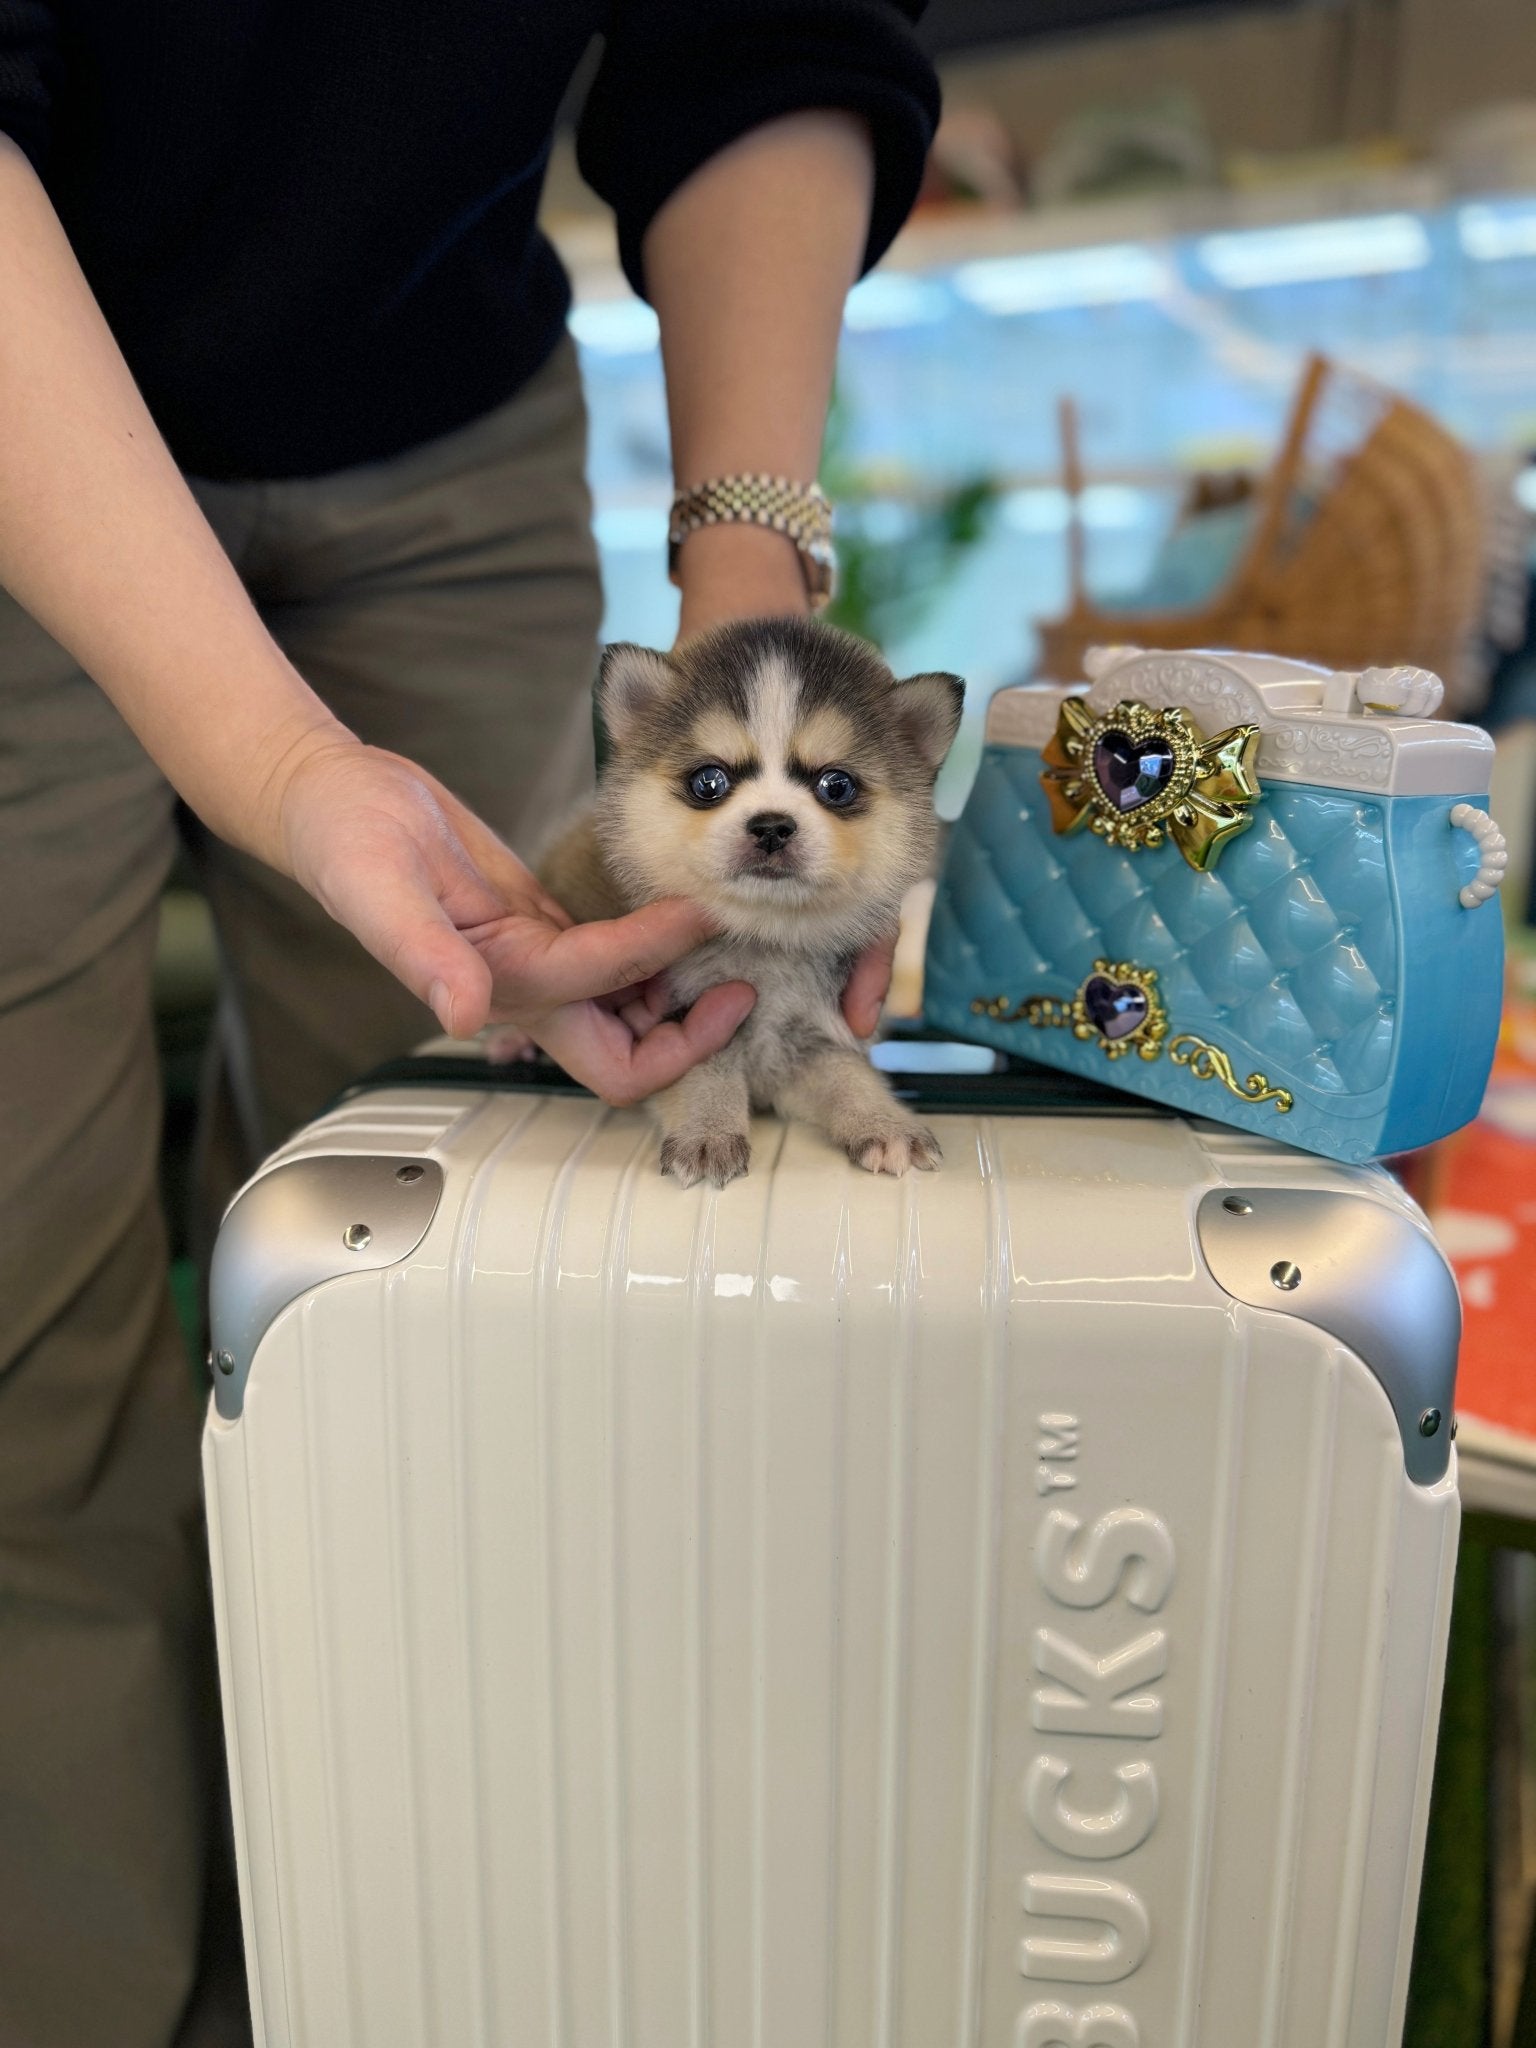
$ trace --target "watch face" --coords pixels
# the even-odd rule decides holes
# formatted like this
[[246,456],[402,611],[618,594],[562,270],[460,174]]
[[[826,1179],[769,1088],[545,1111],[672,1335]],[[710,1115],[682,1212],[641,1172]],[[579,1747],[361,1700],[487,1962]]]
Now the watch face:
[[821,610],[830,602],[836,591],[836,555],[831,543],[818,541],[802,546],[799,551],[813,609]]

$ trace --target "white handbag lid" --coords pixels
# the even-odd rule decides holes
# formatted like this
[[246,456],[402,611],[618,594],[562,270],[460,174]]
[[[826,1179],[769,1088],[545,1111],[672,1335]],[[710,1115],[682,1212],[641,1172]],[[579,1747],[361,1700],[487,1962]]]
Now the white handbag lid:
[[1077,694],[1100,716],[1127,698],[1158,709],[1185,708],[1208,738],[1234,725],[1255,725],[1262,732],[1257,764],[1261,778],[1321,785],[1383,795],[1482,795],[1490,786],[1495,743],[1480,727],[1436,720],[1444,686],[1430,671],[1409,667],[1338,671],[1279,656],[1215,650],[1151,651],[1132,648],[1091,649],[1085,665],[1093,681],[1088,685],[1031,684],[1003,689],[991,698],[985,731],[988,744],[1043,748],[1054,734],[1062,699]]

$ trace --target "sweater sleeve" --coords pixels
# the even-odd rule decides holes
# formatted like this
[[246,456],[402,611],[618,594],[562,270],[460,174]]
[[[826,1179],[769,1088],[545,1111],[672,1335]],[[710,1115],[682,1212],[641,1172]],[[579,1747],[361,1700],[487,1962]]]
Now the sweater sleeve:
[[912,30],[926,0],[613,0],[603,53],[578,132],[578,161],[585,180],[616,214],[621,263],[634,289],[644,295],[641,243],[651,220],[674,190],[709,157],[759,125],[793,112],[827,107],[862,114],[869,123],[875,154],[875,189],[863,268],[873,266],[895,237],[916,197],[939,112],[938,81]]
[[49,139],[53,95],[59,66],[59,29],[55,9],[49,0],[0,0],[0,131],[16,142],[40,172]]

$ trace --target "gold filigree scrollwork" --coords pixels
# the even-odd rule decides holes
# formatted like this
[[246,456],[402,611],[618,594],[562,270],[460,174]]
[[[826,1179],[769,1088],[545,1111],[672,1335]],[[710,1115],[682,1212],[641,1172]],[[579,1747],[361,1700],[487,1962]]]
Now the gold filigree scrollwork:
[[989,998],[975,998],[970,1005],[971,1013],[1004,1023],[1024,1022],[1037,1028],[1064,1027],[1075,1023],[1074,1004],[1047,996],[1026,997],[1014,1008],[1005,994]]
[[1256,768],[1260,734],[1256,724],[1233,726],[1207,740],[1187,711],[1177,706],[1161,710],[1129,698],[1096,716],[1080,697],[1067,697],[1060,706],[1056,732],[1044,750],[1041,783],[1050,804],[1053,828],[1060,835],[1087,827],[1110,844],[1133,851],[1160,846],[1170,838],[1191,867],[1203,873],[1214,866],[1225,844],[1252,823],[1252,808],[1261,794]]
[[1079,1040],[1096,1041],[1108,1059],[1117,1060],[1134,1051],[1144,1062],[1158,1059],[1166,1047],[1171,1063],[1188,1069],[1200,1081],[1216,1080],[1240,1100],[1257,1105],[1270,1102],[1281,1115],[1293,1109],[1295,1099],[1289,1090],[1271,1084],[1266,1075],[1256,1071],[1239,1083],[1228,1054],[1220,1047],[1189,1032],[1168,1039],[1169,1020],[1159,994],[1157,970],[1101,957],[1070,1000],[1041,994],[1024,997],[1015,1005],[1006,994],[972,999],[971,1014],[1004,1024],[1023,1023],[1039,1029],[1066,1028]]
[[1254,1104],[1273,1102],[1278,1113],[1287,1113],[1294,1107],[1294,1097],[1289,1090],[1272,1085],[1263,1073],[1250,1073],[1245,1083],[1239,1083],[1228,1055],[1220,1048],[1194,1035],[1185,1033],[1173,1038],[1168,1047],[1169,1057],[1174,1064],[1188,1068],[1198,1080],[1219,1080],[1235,1097]]
[[1133,1051],[1146,1062],[1157,1059],[1170,1025],[1157,990],[1157,970],[1101,958],[1069,1001],[1047,995],[1030,995],[1011,1008],[1008,996],[978,997],[970,1005],[972,1014],[1003,1023],[1023,1022],[1035,1028],[1069,1028],[1080,1040],[1097,1041],[1107,1058],[1116,1060]]

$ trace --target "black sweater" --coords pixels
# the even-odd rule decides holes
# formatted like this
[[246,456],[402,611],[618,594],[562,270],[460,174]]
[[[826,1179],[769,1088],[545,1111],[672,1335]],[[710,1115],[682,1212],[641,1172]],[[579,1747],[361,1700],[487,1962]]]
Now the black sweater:
[[936,80],[909,27],[923,0],[342,0],[0,0],[0,122],[42,174],[84,269],[155,417],[184,468],[216,479],[308,476],[387,456],[466,423],[511,395],[552,350],[568,310],[568,283],[534,220],[558,105],[594,32],[606,39],[577,139],[583,174],[617,215],[623,263],[639,290],[641,237],[664,199],[709,155],[752,127],[794,109],[831,106],[865,114],[876,138],[877,188],[867,261],[882,253],[911,206],[937,111]]

